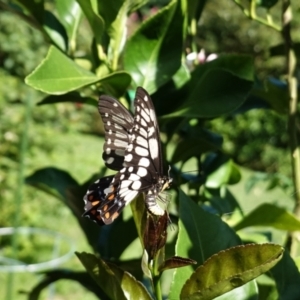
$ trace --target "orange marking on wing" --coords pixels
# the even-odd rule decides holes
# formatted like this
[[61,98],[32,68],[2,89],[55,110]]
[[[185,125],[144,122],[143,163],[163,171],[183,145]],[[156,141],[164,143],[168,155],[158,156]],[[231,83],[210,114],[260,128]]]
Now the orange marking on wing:
[[112,217],[113,221],[114,220],[119,216],[119,213],[117,212],[115,212]]
[[110,213],[108,212],[106,213],[104,214],[106,215],[104,215],[106,219],[109,219],[110,215]]
[[93,206],[97,206],[95,205],[99,204],[100,201],[98,200],[94,201],[91,203]]
[[107,199],[109,200],[113,200],[115,198],[114,195],[115,194],[111,194]]
[[105,211],[108,209],[108,205],[105,205],[102,210]]

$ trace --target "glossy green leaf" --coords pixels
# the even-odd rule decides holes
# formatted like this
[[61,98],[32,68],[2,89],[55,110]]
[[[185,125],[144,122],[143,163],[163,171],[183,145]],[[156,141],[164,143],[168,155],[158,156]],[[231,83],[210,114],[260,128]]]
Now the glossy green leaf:
[[32,16],[38,21],[41,26],[43,25],[44,9],[44,0],[34,0],[36,1],[28,0],[16,0],[16,2],[20,4],[29,11]]
[[57,198],[70,208],[72,212],[77,219],[88,240],[88,241],[92,248],[96,251],[97,241],[99,234],[100,227],[98,226],[87,218],[83,218],[82,215],[84,211],[84,204],[82,199],[87,190],[90,181],[80,186],[72,176],[68,173],[62,170],[51,167],[38,170],[31,175],[27,177],[25,182],[30,185],[51,195]]
[[257,284],[255,280],[252,280],[244,285],[236,288],[222,295],[215,298],[213,299],[216,300],[230,300],[234,299],[243,300],[259,300],[259,290]]
[[143,240],[144,235],[146,218],[147,211],[146,210],[144,199],[144,195],[140,194],[134,201],[133,200],[130,204],[132,210],[133,216],[140,241],[141,241],[141,246],[142,244],[144,249],[145,248],[143,243],[144,239]]
[[66,93],[71,91],[97,82],[102,84],[104,89],[110,94],[118,97],[123,94],[130,83],[131,79],[130,75],[126,72],[120,71],[112,73],[104,77],[99,78],[94,74],[81,67],[54,47],[50,47],[47,57],[44,60],[31,74],[26,77],[25,82],[34,88],[50,94],[55,94],[57,95]]
[[251,94],[255,96],[260,98],[269,104],[277,113],[282,114],[287,114],[288,112],[288,92],[287,85],[283,82],[279,83],[281,82],[269,79],[264,82],[264,86],[262,87],[255,87],[251,92]]
[[[220,251],[239,244],[241,243],[239,238],[229,226],[220,219],[220,218],[205,211],[180,190],[179,193],[179,230],[176,248],[176,256],[186,257],[195,260],[198,264],[202,264],[207,259],[214,254]],[[183,285],[191,275],[194,270],[190,267],[182,267],[184,268],[177,269],[174,274],[170,292],[170,299],[177,299]]]
[[76,64],[68,57],[61,52],[55,47],[51,46],[48,53],[46,57],[38,67],[30,74],[26,77],[25,82],[29,85],[34,88],[50,94],[62,94],[79,88],[90,84],[98,82],[100,79],[90,72],[82,68]]
[[104,21],[102,18],[94,8],[91,2],[95,2],[92,0],[77,0],[82,10],[86,17],[93,32],[93,34],[98,44],[101,45],[102,41],[102,37],[104,30]]
[[39,277],[43,276],[42,278],[28,293],[27,300],[38,300],[42,298],[42,291],[44,294],[44,290],[48,288],[51,284],[55,284],[59,280],[71,280],[85,287],[89,291],[93,293],[100,299],[107,300],[107,297],[95,282],[91,280],[89,274],[86,272],[76,272],[69,269],[56,269],[54,270],[43,272]]
[[251,244],[234,247],[218,253],[209,258],[206,262],[195,271],[183,287],[180,295],[180,299],[191,299],[205,300],[212,299],[246,283],[254,279],[274,266],[282,257],[284,249],[281,246],[273,244],[263,244],[261,245]]
[[68,49],[68,38],[67,33],[64,27],[61,23],[59,19],[51,12],[46,10],[44,14],[44,22],[43,27],[45,31],[48,35],[52,42],[54,44],[63,51],[66,52]]
[[172,117],[179,116],[184,117],[211,118],[230,113],[242,105],[253,85],[252,81],[243,79],[243,78],[237,76],[226,70],[220,69],[213,69],[206,72],[199,80],[193,88],[182,106],[176,111],[164,117]]
[[255,226],[268,226],[273,227],[277,229],[291,231],[300,231],[300,221],[292,214],[285,209],[277,206],[273,204],[266,203],[261,205],[255,209],[247,215],[237,224],[234,227],[235,230],[239,230],[246,227]]
[[71,92],[66,94],[60,95],[51,95],[44,98],[44,99],[37,103],[37,105],[53,104],[57,103],[70,102],[75,103],[79,103],[91,105],[97,107],[97,100],[90,97],[81,97],[79,93],[75,92]]
[[181,61],[183,42],[184,13],[186,9],[183,1],[172,1],[165,7],[152,17],[145,21],[132,37],[128,40],[124,54],[124,68],[133,76],[133,87],[142,86],[151,94],[157,90],[157,88],[161,86],[172,78],[181,65]]
[[270,275],[275,281],[279,296],[279,299],[283,300],[300,299],[300,288],[299,290],[300,282],[300,275],[299,270],[296,265],[294,260],[293,260],[288,252],[289,251],[285,251],[282,259],[270,271]]
[[83,252],[84,253],[75,253],[91,276],[97,283],[105,292],[111,299],[118,299],[122,300],[131,299],[152,299],[144,286],[131,275],[127,272],[123,271],[113,264],[109,264],[94,255]]
[[107,264],[101,259],[92,254],[86,253],[84,252],[80,253],[76,252],[77,256],[83,265],[90,275],[111,299],[115,299],[126,300],[124,292],[122,289],[121,284],[117,277]]
[[192,157],[200,157],[198,156],[209,151],[216,151],[221,149],[220,137],[206,131],[200,130],[202,131],[198,131],[197,137],[186,138],[178,143],[172,157],[171,162],[173,164],[182,161],[184,162]]
[[31,175],[26,178],[26,183],[36,187],[58,198],[59,199],[64,200],[67,196],[67,190],[71,187],[78,186],[78,184],[74,178],[68,173],[62,170],[52,167],[42,169],[38,170]]
[[205,4],[208,1],[206,0],[187,0],[188,10],[188,15],[190,20],[194,20],[197,22],[199,19],[204,8]]
[[119,97],[123,95],[128,88],[131,82],[131,78],[130,74],[124,71],[116,71],[104,77],[102,77],[100,81],[101,85],[107,94],[112,96]]
[[75,47],[76,37],[77,30],[79,25],[82,14],[82,11],[77,1],[75,0],[65,0],[63,1],[56,1],[56,6],[57,12],[61,21],[66,29],[67,33],[68,33],[69,41],[72,50]]
[[234,184],[240,181],[241,177],[241,174],[238,167],[232,160],[228,160],[228,161],[221,165],[218,169],[208,175],[205,185],[209,188],[217,188],[225,184]]

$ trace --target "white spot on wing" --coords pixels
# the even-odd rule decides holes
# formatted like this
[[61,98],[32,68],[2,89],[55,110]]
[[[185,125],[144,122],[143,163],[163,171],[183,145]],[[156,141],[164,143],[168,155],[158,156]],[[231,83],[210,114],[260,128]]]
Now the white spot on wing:
[[125,157],[125,161],[130,162],[131,161],[133,157],[132,154],[127,154]]
[[158,158],[158,150],[159,152],[158,141],[154,138],[150,138],[148,142],[149,142],[150,155],[152,159],[154,159]]
[[110,148],[106,148],[105,152],[108,156],[111,152],[111,149]]
[[150,160],[148,158],[142,157],[144,158],[141,158],[138,164],[139,166],[146,167],[146,168],[149,167],[150,163]]
[[147,140],[140,136],[138,136],[136,140],[137,144],[139,144],[139,145],[144,147],[145,148],[149,147],[148,146]]
[[106,161],[107,164],[112,164],[114,160],[114,158],[113,157],[109,157]]
[[147,175],[147,170],[145,168],[141,167],[139,167],[137,173],[138,176],[143,177]]
[[151,127],[149,127],[148,130],[148,137],[151,137],[153,134],[154,136],[155,130],[153,126]]
[[137,146],[135,149],[136,154],[140,155],[141,156],[147,156],[149,155],[149,151],[147,149]]
[[121,149],[116,149],[115,151],[116,155],[120,156],[124,156],[125,154],[125,150]]
[[136,191],[129,191],[131,192],[127,194],[124,198],[124,199],[126,202],[127,203],[131,201],[137,196],[138,192]]
[[117,147],[125,149],[127,147],[127,143],[126,142],[122,140],[117,139],[115,140],[114,141],[114,145]]
[[139,176],[135,174],[130,174],[129,178],[127,179],[133,181],[140,180],[140,176]]
[[131,183],[131,181],[129,180],[125,180],[121,182],[121,187],[120,188],[122,189],[128,187]]
[[143,109],[141,112],[142,119],[143,118],[148,124],[150,122],[150,118]]
[[135,190],[139,190],[141,186],[142,185],[140,181],[136,181],[132,183],[131,188]]

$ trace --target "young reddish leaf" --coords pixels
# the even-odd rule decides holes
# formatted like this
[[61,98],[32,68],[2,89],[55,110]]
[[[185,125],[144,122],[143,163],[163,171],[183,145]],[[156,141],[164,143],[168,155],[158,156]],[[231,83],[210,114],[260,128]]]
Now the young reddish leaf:
[[239,246],[224,250],[212,256],[201,266],[197,269],[187,281],[183,287],[181,292],[180,299],[212,299],[244,284],[254,279],[274,266],[282,257],[284,249],[281,246],[273,244],[264,244],[260,245],[252,244]]
[[198,263],[196,261],[188,258],[178,257],[180,256],[174,256],[164,261],[164,263],[159,267],[159,271],[161,272],[165,270],[182,267]]
[[148,214],[144,234],[143,241],[144,239],[144,246],[149,256],[149,259],[152,260],[156,255],[158,251],[159,250],[165,245],[167,237],[167,228],[169,219],[168,216],[167,212],[162,216],[160,216],[157,218],[150,214]]

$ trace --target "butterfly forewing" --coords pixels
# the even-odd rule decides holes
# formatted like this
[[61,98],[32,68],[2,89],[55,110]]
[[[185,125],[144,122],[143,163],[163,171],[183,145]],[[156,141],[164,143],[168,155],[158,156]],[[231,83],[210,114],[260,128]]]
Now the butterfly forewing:
[[130,141],[125,151],[124,166],[116,175],[112,182],[112,191],[107,197],[118,198],[127,204],[133,200],[139,193],[146,192],[146,205],[151,212],[157,215],[164,215],[164,210],[160,208],[156,201],[156,199],[161,191],[168,187],[171,181],[169,177],[163,176],[163,171],[161,147],[159,134],[159,130],[152,101],[148,93],[143,88],[138,88],[134,102],[135,106],[135,115],[132,129],[130,132]]
[[98,109],[103,121],[105,129],[105,141],[103,154],[103,158],[107,167],[111,169],[119,171],[123,166],[125,151],[129,143],[130,139],[130,131],[133,125],[133,117],[125,107],[119,102],[115,99],[109,96],[104,95],[100,97]]
[[124,208],[125,204],[124,202],[117,201],[117,199],[109,200],[106,197],[110,190],[110,185],[112,181],[114,176],[110,176],[99,179],[95,183],[91,184],[87,192],[84,197],[85,207],[84,206],[85,211],[83,215],[88,217],[98,224],[100,225],[109,224],[113,222],[115,218],[117,218],[123,208]]

